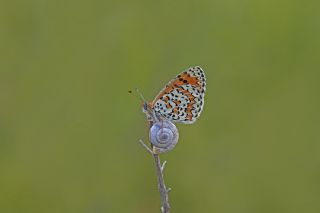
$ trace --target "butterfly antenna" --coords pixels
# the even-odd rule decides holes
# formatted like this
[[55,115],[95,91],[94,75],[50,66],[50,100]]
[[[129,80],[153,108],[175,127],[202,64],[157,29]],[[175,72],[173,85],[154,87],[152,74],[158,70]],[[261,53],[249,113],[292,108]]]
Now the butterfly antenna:
[[[145,99],[141,93],[140,92],[138,88],[134,88],[134,89],[136,93],[134,95],[139,99],[145,103],[147,103]],[[128,91],[129,94],[133,94],[133,91],[131,90]]]
[[142,94],[142,92],[141,94],[138,88],[135,88],[135,89],[137,93],[140,97],[141,100],[145,103],[146,103],[146,101]]

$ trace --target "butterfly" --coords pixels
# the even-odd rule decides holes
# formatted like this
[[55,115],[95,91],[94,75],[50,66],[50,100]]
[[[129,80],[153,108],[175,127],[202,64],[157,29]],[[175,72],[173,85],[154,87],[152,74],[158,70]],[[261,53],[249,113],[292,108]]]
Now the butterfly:
[[206,88],[206,81],[205,74],[201,67],[197,66],[187,69],[179,74],[174,78],[163,88],[152,102],[148,102],[144,101],[143,108],[144,113],[146,113],[148,119],[156,122],[166,120],[173,122],[179,123],[190,124],[194,123],[201,113],[203,109],[204,103],[204,99]]

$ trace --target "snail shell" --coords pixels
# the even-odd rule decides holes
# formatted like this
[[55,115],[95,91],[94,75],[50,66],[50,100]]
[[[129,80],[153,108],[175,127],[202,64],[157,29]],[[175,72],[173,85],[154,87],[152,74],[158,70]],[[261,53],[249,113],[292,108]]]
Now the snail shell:
[[169,121],[158,121],[160,122],[155,122],[152,126],[150,130],[150,134],[149,135],[151,144],[153,145],[153,152],[156,154],[167,152],[173,149],[178,142],[179,134],[177,127],[171,122]]

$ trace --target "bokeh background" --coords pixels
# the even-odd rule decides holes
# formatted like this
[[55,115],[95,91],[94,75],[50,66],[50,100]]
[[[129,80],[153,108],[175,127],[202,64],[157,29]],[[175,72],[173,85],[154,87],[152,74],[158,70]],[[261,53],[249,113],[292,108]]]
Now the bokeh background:
[[279,0],[258,1],[254,0],[231,0],[163,1],[146,0],[128,1],[92,0],[64,1],[32,0],[10,1],[0,1],[0,212],[11,213],[83,213],[143,213],[160,212],[156,178],[152,158],[138,143],[138,139],[147,139],[148,131],[146,122],[140,108],[140,99],[127,92],[137,86],[148,100],[152,100],[161,88],[173,77],[190,66],[199,65],[205,70],[207,77],[207,91],[203,113],[194,125],[178,125],[181,135],[179,144],[173,151],[160,157],[168,162],[165,174],[166,184],[171,187],[170,198],[172,212],[188,213],[203,212],[236,213],[283,213],[320,212],[320,121],[319,80],[320,32],[319,1]]

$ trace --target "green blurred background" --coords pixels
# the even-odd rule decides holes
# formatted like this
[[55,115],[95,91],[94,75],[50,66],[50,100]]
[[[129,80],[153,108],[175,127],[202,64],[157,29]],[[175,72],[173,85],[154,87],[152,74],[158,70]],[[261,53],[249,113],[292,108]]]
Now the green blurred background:
[[152,158],[138,143],[138,139],[147,139],[148,132],[145,118],[140,109],[140,101],[134,96],[128,94],[128,90],[138,86],[147,99],[152,100],[158,92],[170,79],[189,66],[199,65],[205,70],[207,77],[207,91],[203,114],[194,125],[178,125],[181,134],[179,144],[173,151],[161,157],[168,162],[165,174],[167,185],[172,188],[170,199],[173,212],[185,213],[206,212],[233,213],[283,213],[320,212],[320,117],[319,84],[320,28],[320,1],[280,0],[259,1],[253,0],[199,1],[156,1],[152,0],[124,1],[44,0],[14,1],[4,0],[0,4],[0,213],[7,213],[98,213],[129,212],[144,213],[159,212],[159,196]]

